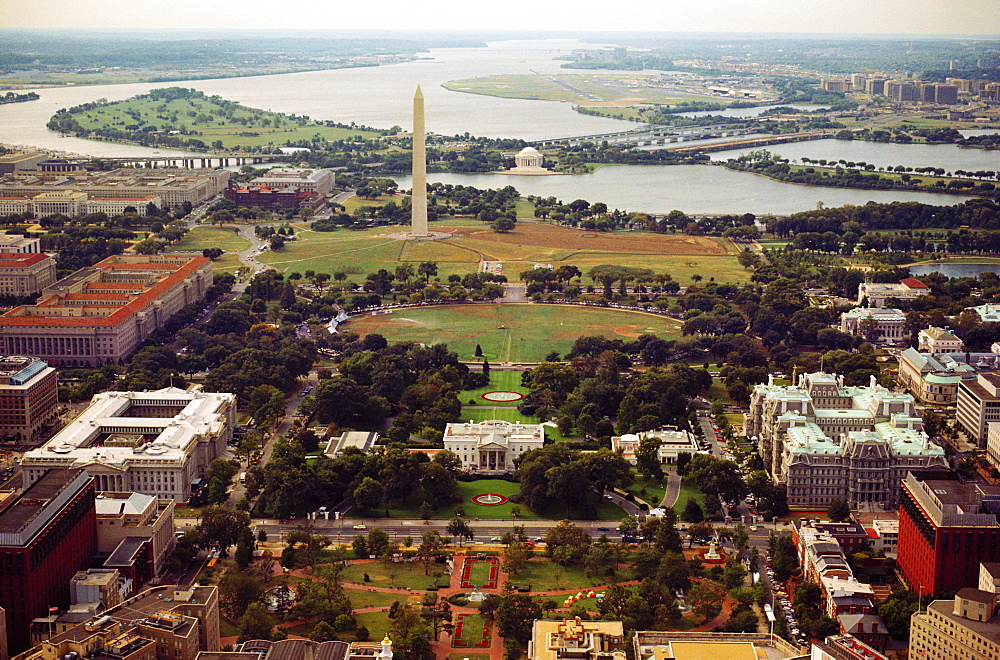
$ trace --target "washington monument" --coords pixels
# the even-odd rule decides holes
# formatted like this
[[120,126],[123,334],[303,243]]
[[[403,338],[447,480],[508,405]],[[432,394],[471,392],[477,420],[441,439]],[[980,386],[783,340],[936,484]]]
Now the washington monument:
[[428,237],[426,170],[425,127],[424,118],[424,99],[419,84],[415,93],[413,107],[412,167],[411,220],[411,237]]

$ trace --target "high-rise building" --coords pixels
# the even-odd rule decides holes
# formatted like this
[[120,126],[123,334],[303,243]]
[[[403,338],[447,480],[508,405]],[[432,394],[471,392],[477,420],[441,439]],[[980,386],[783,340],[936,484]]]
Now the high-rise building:
[[986,447],[988,423],[1000,421],[1000,373],[978,373],[974,379],[963,379],[958,384],[956,403],[956,426],[980,447]]
[[94,481],[84,470],[52,469],[30,484],[21,496],[8,490],[0,503],[0,604],[6,612],[8,648],[13,654],[22,651],[30,646],[29,626],[34,618],[48,615],[51,607],[64,608],[70,604],[69,582],[77,572],[88,568],[96,550],[97,531]]
[[899,516],[898,566],[911,591],[929,595],[950,594],[964,588],[978,585],[980,563],[1000,561],[1000,486],[959,482],[956,475],[944,472],[921,475],[911,473],[903,480]]

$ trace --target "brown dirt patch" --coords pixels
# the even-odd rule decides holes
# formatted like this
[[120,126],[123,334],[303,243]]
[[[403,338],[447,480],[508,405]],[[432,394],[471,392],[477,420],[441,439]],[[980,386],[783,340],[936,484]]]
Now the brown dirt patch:
[[476,240],[522,246],[532,246],[576,250],[587,250],[617,253],[642,253],[696,255],[726,255],[726,249],[712,238],[681,235],[668,235],[620,233],[600,233],[588,232],[539,223],[519,223],[515,231],[508,233],[498,233],[477,228],[456,228],[450,231],[458,238],[475,235]]
[[614,328],[613,332],[617,335],[633,339],[638,338],[645,334],[655,334],[656,330],[652,328],[644,327],[640,325],[625,325]]

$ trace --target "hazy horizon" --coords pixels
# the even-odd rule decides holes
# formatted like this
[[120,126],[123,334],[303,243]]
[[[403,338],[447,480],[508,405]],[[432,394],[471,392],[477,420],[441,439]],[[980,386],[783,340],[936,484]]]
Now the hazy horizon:
[[565,0],[509,0],[504,3],[470,5],[460,0],[426,0],[420,1],[384,0],[377,8],[359,3],[339,6],[317,0],[305,0],[276,8],[274,3],[252,0],[206,2],[202,0],[162,0],[154,5],[142,0],[0,0],[0,28],[135,31],[139,30],[250,31],[370,31],[381,34],[426,31],[482,33],[610,34],[699,33],[735,36],[811,36],[1000,38],[1000,3],[996,0],[839,0],[822,4],[799,0],[703,0],[699,2],[661,0],[655,7],[622,8],[609,2],[599,4]]

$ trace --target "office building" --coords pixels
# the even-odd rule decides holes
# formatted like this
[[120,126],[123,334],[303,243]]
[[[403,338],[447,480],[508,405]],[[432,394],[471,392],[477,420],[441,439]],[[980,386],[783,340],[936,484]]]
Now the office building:
[[286,210],[309,208],[315,210],[321,207],[325,202],[325,197],[313,191],[302,190],[293,186],[281,187],[271,187],[260,185],[240,185],[230,182],[224,193],[225,198],[239,206],[244,206],[249,208],[256,207],[267,210],[275,209]]
[[[46,167],[43,162],[34,170],[14,173],[0,176],[0,197],[20,197],[37,200],[38,196],[53,193],[71,195],[76,207],[67,206],[68,200],[62,200],[63,206],[35,207],[41,214],[60,213],[71,215],[86,212],[84,203],[91,198],[125,198],[138,202],[151,196],[159,197],[165,206],[175,208],[186,202],[196,205],[209,200],[223,192],[227,187],[231,174],[228,170],[204,170],[121,168],[105,172],[97,171],[89,172],[77,167]],[[57,204],[59,196],[52,198],[52,204]],[[66,213],[72,209],[77,213]]]
[[16,171],[29,170],[33,170],[40,163],[48,159],[45,153],[33,151],[31,152],[17,152],[0,155],[0,174],[9,174]]
[[906,330],[906,316],[900,309],[872,307],[858,307],[841,314],[840,330],[848,334],[863,337],[866,341],[896,343],[906,340],[908,334]]
[[0,438],[7,442],[26,443],[32,442],[40,430],[54,423],[57,417],[58,396],[56,371],[44,362],[31,357],[11,356],[0,356]]
[[1000,422],[1000,374],[992,373],[978,373],[975,379],[964,379],[958,383],[956,402],[956,424],[958,429],[967,435],[970,441],[982,448],[986,447],[987,435],[987,425],[992,422]]
[[98,526],[98,559],[105,559],[105,565],[113,565],[122,575],[138,584],[146,582],[163,571],[175,545],[174,500],[169,498],[160,498],[136,492],[107,492],[98,493],[95,504]]
[[15,656],[13,660],[63,660],[67,658],[93,658],[97,660],[195,660],[201,651],[219,651],[219,626],[218,589],[214,585],[185,588],[170,585],[152,588],[136,595],[94,617],[63,631],[49,634],[44,622],[35,623],[37,642],[28,650]]
[[1000,618],[996,612],[998,597],[996,593],[967,587],[959,590],[952,600],[936,600],[929,604],[926,609],[915,612],[911,618],[909,645],[910,657],[932,660],[994,660],[1000,656]]
[[462,470],[474,473],[502,473],[513,472],[515,459],[526,451],[542,448],[544,441],[544,427],[540,424],[529,424],[513,423],[501,420],[490,420],[479,423],[449,423],[446,427],[443,439],[445,449],[454,453],[462,460]]
[[898,550],[899,524],[898,519],[876,519],[871,522],[869,527],[866,528],[872,547],[875,552],[882,550],[885,556],[891,558],[896,559]]
[[982,354],[977,354],[977,362],[982,363],[981,367],[966,361],[970,356],[963,354],[938,354],[922,353],[913,348],[909,348],[897,354],[899,369],[897,384],[899,388],[910,393],[921,403],[939,406],[956,405],[959,385],[963,380],[976,379],[977,369],[993,369],[992,361],[986,362]]
[[56,260],[47,254],[33,253],[14,253],[0,252],[0,296],[12,296],[23,297],[38,293],[56,282]]
[[77,572],[88,567],[96,549],[95,489],[92,477],[82,470],[53,469],[45,472],[32,481],[21,495],[9,491],[0,495],[0,558],[3,564],[0,574],[0,604],[5,612],[9,653],[19,653],[30,646],[29,627],[34,618],[48,615],[51,607],[66,608],[70,603],[69,582]]
[[[222,455],[232,436],[236,413],[235,395],[228,393],[208,393],[171,388],[147,392],[106,392],[96,395],[89,407],[41,447],[25,453],[22,460],[25,483],[32,483],[52,467],[84,467],[95,479],[100,491],[133,492],[184,503],[190,498],[193,485],[206,477],[208,465]],[[151,503],[145,503],[142,510],[151,512]]]
[[982,305],[964,308],[964,311],[976,314],[983,323],[1000,323],[1000,305],[992,304],[986,304]]
[[669,631],[636,631],[632,637],[633,657],[637,660],[700,660],[721,658],[727,660],[783,660],[803,657],[803,650],[779,637],[763,633],[726,633]]
[[16,253],[20,254],[29,253],[42,253],[40,245],[42,239],[16,234],[0,234],[0,253]]
[[1000,486],[958,482],[955,476],[943,472],[923,476],[911,473],[903,480],[899,517],[898,567],[911,591],[934,595],[953,593],[964,587],[973,587],[978,584],[980,563],[1000,561],[1000,525],[996,516],[1000,510]]
[[673,427],[665,427],[659,430],[643,431],[636,434],[625,434],[621,436],[612,437],[612,451],[621,452],[624,458],[630,463],[636,465],[636,452],[643,441],[648,438],[653,438],[659,441],[657,449],[658,458],[661,465],[676,464],[678,454],[685,452],[693,455],[699,451],[697,439],[691,432]]
[[573,619],[567,618],[559,621],[551,620],[534,620],[527,656],[530,660],[560,660],[564,659],[585,660],[625,660],[625,642],[622,621],[583,621],[578,617]]
[[9,354],[35,355],[53,364],[96,367],[106,363],[123,364],[146,337],[184,307],[201,300],[212,283],[212,265],[208,258],[174,254],[152,255],[117,255],[109,257],[91,267],[81,269],[46,288],[35,305],[18,306],[0,316],[0,349]]
[[792,537],[797,550],[804,580],[818,585],[820,589],[823,613],[832,618],[844,615],[870,615],[873,611],[874,591],[870,585],[857,580],[846,558],[844,549],[836,538],[828,530],[831,526],[857,527],[864,533],[863,528],[855,523],[814,523],[810,521],[797,521],[794,526]]
[[340,436],[332,437],[329,441],[324,452],[327,456],[334,457],[340,456],[346,449],[352,448],[367,454],[377,442],[379,438],[378,432],[358,431],[343,431]]
[[921,330],[918,334],[918,350],[935,355],[942,353],[957,353],[965,350],[965,346],[963,341],[946,328],[933,327],[929,327]]
[[858,291],[857,304],[864,306],[866,302],[868,307],[885,307],[888,301],[893,300],[904,301],[930,295],[930,288],[922,282],[914,278],[906,278],[896,283],[875,283],[863,282],[858,285]]
[[754,440],[768,470],[777,483],[787,485],[788,506],[798,509],[826,508],[834,499],[843,499],[856,508],[877,509],[896,508],[899,481],[910,471],[947,465],[943,449],[930,442],[910,395],[891,392],[873,381],[866,387],[845,387],[842,377],[821,373],[801,374],[796,385],[776,386],[770,377],[768,384],[755,385],[747,418],[747,436]]
[[873,648],[861,640],[849,634],[842,634],[828,637],[821,642],[813,642],[808,656],[809,660],[888,660],[888,656]]
[[271,169],[264,175],[256,177],[248,183],[252,186],[261,186],[273,189],[294,188],[303,192],[315,193],[324,196],[330,193],[334,185],[334,178],[332,172],[327,169],[309,169],[276,167]]
[[887,79],[876,77],[874,78],[869,78],[866,83],[865,90],[869,95],[885,95],[885,90]]

